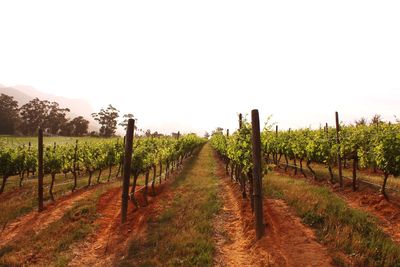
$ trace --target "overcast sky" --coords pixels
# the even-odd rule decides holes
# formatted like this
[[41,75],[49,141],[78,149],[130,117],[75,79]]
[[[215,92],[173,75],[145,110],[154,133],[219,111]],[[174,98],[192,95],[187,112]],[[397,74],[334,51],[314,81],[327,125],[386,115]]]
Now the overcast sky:
[[400,1],[231,1],[191,1],[187,0],[179,1],[31,1],[1,0],[0,5],[0,85],[30,85],[41,91],[67,97],[88,99],[96,110],[111,103],[124,113],[131,112],[139,119],[140,127],[169,133],[174,130],[204,132],[218,127],[235,129],[238,112],[249,113],[254,108],[258,108],[262,117],[273,114],[273,118],[282,128],[318,126],[322,123],[334,123],[334,111],[339,110],[342,121],[349,122],[362,116],[369,117],[376,113],[382,114],[385,119],[394,119],[393,115],[400,115]]

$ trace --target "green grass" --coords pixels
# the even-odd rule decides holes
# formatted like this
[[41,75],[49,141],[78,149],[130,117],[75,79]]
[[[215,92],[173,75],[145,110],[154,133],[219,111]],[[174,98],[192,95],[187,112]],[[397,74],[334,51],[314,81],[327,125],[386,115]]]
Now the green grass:
[[[44,144],[47,145],[51,145],[55,142],[59,145],[63,144],[67,144],[74,143],[79,139],[79,143],[83,143],[88,142],[88,143],[105,141],[116,140],[119,138],[117,137],[108,138],[94,137],[47,137],[45,136],[43,140]],[[28,146],[29,142],[31,142],[31,145],[36,147],[37,145],[38,139],[36,136],[32,137],[24,137],[10,136],[0,135],[0,144],[4,144],[10,146],[19,146],[24,145]]]
[[350,264],[356,266],[400,266],[400,246],[392,240],[378,227],[378,223],[372,216],[365,212],[350,208],[347,204],[333,193],[327,188],[309,184],[305,181],[291,178],[273,173],[269,173],[264,179],[265,183],[264,188],[267,197],[278,198],[285,200],[289,206],[291,206],[302,219],[304,223],[309,225],[315,229],[319,240],[327,246],[330,250],[333,258],[338,265],[346,265]]
[[47,227],[37,233],[34,232],[34,229],[29,233],[15,240],[6,246],[0,249],[3,257],[0,257],[0,265],[10,266],[31,265],[33,264],[57,266],[66,266],[72,253],[69,249],[71,245],[84,239],[87,235],[95,230],[95,226],[92,222],[97,218],[96,207],[98,200],[102,194],[112,187],[118,186],[114,183],[97,189],[87,198],[76,202],[70,210],[65,213],[61,219],[52,223]]
[[221,204],[217,192],[218,180],[215,174],[216,165],[211,154],[212,151],[209,145],[205,145],[197,157],[190,159],[184,169],[178,176],[170,189],[174,195],[174,199],[164,203],[163,212],[156,218],[154,218],[148,222],[148,233],[145,238],[132,240],[128,249],[127,255],[123,261],[118,264],[121,266],[212,266],[212,262],[214,250],[212,219],[220,208]]

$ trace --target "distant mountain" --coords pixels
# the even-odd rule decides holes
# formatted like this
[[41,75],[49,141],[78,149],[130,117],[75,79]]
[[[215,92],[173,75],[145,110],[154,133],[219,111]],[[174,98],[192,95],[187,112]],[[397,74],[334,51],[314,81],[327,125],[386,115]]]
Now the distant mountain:
[[14,97],[14,99],[18,101],[19,106],[21,106],[31,100],[33,97],[14,88],[10,87],[5,87],[1,85],[0,86],[0,94],[2,93]]
[[72,111],[68,115],[69,119],[70,118],[81,116],[85,117],[90,123],[89,130],[97,130],[96,123],[91,116],[94,111],[91,105],[88,101],[81,99],[73,99],[44,93],[39,91],[32,87],[28,86],[18,85],[10,87],[7,87],[0,84],[0,93],[6,94],[14,97],[15,100],[18,101],[19,107],[25,104],[31,100],[36,97],[42,100],[47,100],[52,101],[59,103],[60,107],[64,108],[68,108]]

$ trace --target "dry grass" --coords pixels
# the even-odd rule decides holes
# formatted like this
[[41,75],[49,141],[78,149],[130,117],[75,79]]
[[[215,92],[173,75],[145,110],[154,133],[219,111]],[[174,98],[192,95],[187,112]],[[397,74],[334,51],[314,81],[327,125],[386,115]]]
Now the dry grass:
[[29,233],[19,237],[0,249],[0,266],[19,266],[23,265],[30,266],[40,265],[63,266],[67,264],[70,254],[69,247],[74,243],[84,239],[90,233],[95,230],[95,226],[93,222],[96,217],[96,207],[99,197],[111,187],[119,186],[117,183],[111,183],[105,186],[97,188],[92,192],[88,198],[76,202],[71,209],[66,212],[60,219],[50,224],[42,230],[37,232],[32,228]]
[[295,179],[274,173],[269,173],[265,178],[265,191],[268,197],[280,198],[285,200],[296,212],[302,219],[304,223],[309,225],[316,229],[318,237],[322,243],[326,244],[330,250],[337,264],[345,266],[349,265],[358,266],[400,266],[400,246],[391,240],[377,225],[377,223],[373,217],[367,213],[347,207],[347,204],[328,189],[323,187],[312,185],[302,180]]
[[[22,188],[18,188],[18,177],[11,177],[6,188],[6,192],[0,195],[0,231],[9,223],[19,217],[28,213],[36,209],[38,205],[37,198],[37,179],[30,179],[24,184]],[[73,186],[73,178],[72,174],[67,174],[67,178],[62,174],[56,176],[55,186],[54,184],[53,194],[56,200],[61,197],[70,194]],[[50,204],[49,184],[50,186],[51,176],[44,176],[44,201]],[[86,188],[88,183],[88,174],[85,173],[77,179],[77,190]],[[103,170],[102,177],[101,175],[100,183],[106,183],[108,176],[108,170]],[[144,174],[138,178],[138,186],[143,185],[145,180]],[[96,184],[98,172],[94,172],[92,179],[92,185]],[[117,167],[113,167],[112,172],[111,181],[113,181],[117,172]],[[159,166],[157,166],[157,176],[159,172]],[[165,166],[163,166],[163,167],[165,171]]]
[[[20,189],[8,187],[7,191],[0,195],[0,227],[1,229],[7,224],[13,220],[37,208],[38,203],[37,200],[37,180],[31,180]],[[55,185],[53,190],[53,194],[56,200],[61,197],[70,194],[73,184],[72,175],[68,175],[66,180],[64,175],[57,175]],[[51,177],[46,176],[44,180],[44,202],[50,202],[49,186]],[[88,175],[85,174],[77,179],[77,190],[86,187],[88,182]],[[108,173],[103,173],[102,177],[100,181],[103,183],[107,181]],[[96,178],[91,178],[94,180],[93,184],[96,184],[97,175]],[[113,177],[115,176],[116,170],[115,171]]]

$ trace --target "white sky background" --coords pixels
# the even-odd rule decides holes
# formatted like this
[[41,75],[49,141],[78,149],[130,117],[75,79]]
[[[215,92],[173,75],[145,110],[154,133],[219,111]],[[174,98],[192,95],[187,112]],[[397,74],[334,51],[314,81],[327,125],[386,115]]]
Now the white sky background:
[[0,1],[0,83],[9,86],[20,84],[32,86],[41,91],[67,97],[88,99],[96,110],[111,103],[125,113],[132,112],[139,120],[139,127],[169,133],[176,130],[204,133],[219,126],[234,129],[237,125],[237,112],[250,113],[251,108],[258,108],[262,117],[273,114],[273,118],[282,128],[314,126],[334,122],[334,111],[339,110],[342,121],[349,122],[362,116],[369,117],[376,113],[382,114],[384,118],[393,120],[393,114],[400,115],[400,1],[392,1],[196,1],[4,1]]

